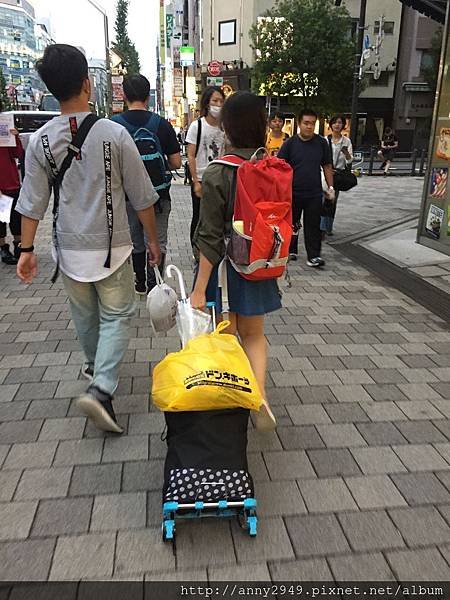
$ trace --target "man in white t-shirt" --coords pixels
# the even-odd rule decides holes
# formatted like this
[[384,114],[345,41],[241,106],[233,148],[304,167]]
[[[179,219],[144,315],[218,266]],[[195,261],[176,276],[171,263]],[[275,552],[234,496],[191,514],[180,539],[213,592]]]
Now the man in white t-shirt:
[[[134,277],[130,259],[132,247],[125,205],[125,193],[133,205],[149,239],[148,249],[151,264],[159,264],[160,256],[153,205],[158,199],[132,138],[122,126],[105,119],[98,119],[89,131],[80,151],[72,161],[59,188],[59,208],[55,225],[53,255],[59,265],[64,285],[69,298],[74,324],[87,361],[82,374],[92,382],[86,392],[77,399],[77,405],[99,429],[119,433],[123,431],[116,418],[112,404],[112,398],[118,384],[118,368],[128,345],[130,319],[135,311]],[[68,148],[89,114],[90,85],[87,62],[83,54],[75,47],[62,44],[47,46],[43,58],[36,62],[38,72],[47,87],[60,102],[61,113],[31,136],[26,155],[26,174],[16,209],[22,215],[22,246],[17,271],[19,278],[26,283],[31,283],[37,273],[37,260],[33,245],[39,221],[43,219],[47,210],[54,181],[68,152]]]
[[203,174],[209,163],[220,156],[223,152],[224,140],[224,133],[220,126],[220,115],[224,100],[224,94],[220,88],[209,87],[203,92],[200,102],[201,117],[193,122],[189,127],[186,137],[188,161],[192,180],[191,188],[192,206],[192,216],[190,233],[191,245],[198,222],[200,209],[200,200],[202,196],[202,187],[201,183]]

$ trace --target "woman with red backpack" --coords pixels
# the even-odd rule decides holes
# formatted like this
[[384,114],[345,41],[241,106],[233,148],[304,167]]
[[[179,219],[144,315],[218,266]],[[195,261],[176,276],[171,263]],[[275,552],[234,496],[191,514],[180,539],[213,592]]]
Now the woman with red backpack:
[[[214,301],[221,313],[222,301],[218,270],[226,254],[225,242],[230,236],[232,225],[236,184],[236,169],[220,160],[209,165],[204,173],[202,183],[203,191],[199,221],[193,241],[193,248],[200,262],[195,285],[190,299],[192,307],[204,309],[208,301]],[[265,400],[263,406],[256,416],[256,427],[260,430],[273,430],[276,426],[276,421],[266,399],[265,384],[267,365],[267,343],[264,333],[264,315],[282,307],[276,278],[252,281],[240,274],[227,259],[225,265],[228,294],[230,327],[225,332],[237,334],[247,355]],[[266,139],[266,112],[260,98],[250,92],[238,92],[226,100],[222,110],[222,126],[231,147],[228,154],[248,162],[258,148],[264,148]]]

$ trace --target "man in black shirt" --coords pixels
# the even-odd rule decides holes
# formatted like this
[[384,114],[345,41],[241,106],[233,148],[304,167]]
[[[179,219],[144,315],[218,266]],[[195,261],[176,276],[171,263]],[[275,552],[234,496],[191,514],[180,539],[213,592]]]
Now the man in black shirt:
[[[122,114],[113,116],[112,119],[125,127],[132,136],[137,136],[140,128],[151,130],[151,119],[156,123],[155,134],[158,139],[164,157],[165,169],[170,170],[179,169],[181,165],[180,145],[177,140],[175,131],[169,122],[148,110],[150,83],[144,76],[139,74],[124,78],[123,85],[124,95],[129,109]],[[146,277],[146,248],[143,229],[131,204],[127,201],[127,211],[133,245],[133,265],[135,273],[135,286],[137,294],[145,294],[157,284],[153,268],[148,268]],[[158,190],[160,199],[155,208],[155,212],[161,255],[160,271],[163,272],[167,245],[167,237],[168,221],[171,208],[170,187],[168,186],[164,189]]]
[[321,267],[326,263],[321,257],[321,240],[320,219],[322,207],[323,194],[321,178],[321,166],[324,173],[328,189],[326,193],[328,199],[334,200],[333,176],[332,163],[329,146],[324,138],[314,133],[318,114],[311,110],[305,108],[298,117],[299,127],[299,133],[285,141],[278,153],[278,157],[287,161],[293,169],[293,224],[294,232],[290,248],[290,260],[296,260],[298,252],[298,238],[301,216],[303,212],[304,237],[307,256],[307,265],[311,267]]

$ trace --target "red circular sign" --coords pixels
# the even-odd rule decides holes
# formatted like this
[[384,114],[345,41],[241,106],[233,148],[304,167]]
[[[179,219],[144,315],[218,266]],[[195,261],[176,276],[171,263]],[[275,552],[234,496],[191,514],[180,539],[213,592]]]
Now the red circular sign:
[[222,70],[222,64],[218,61],[214,60],[209,62],[207,68],[208,73],[213,77],[215,77],[219,76]]

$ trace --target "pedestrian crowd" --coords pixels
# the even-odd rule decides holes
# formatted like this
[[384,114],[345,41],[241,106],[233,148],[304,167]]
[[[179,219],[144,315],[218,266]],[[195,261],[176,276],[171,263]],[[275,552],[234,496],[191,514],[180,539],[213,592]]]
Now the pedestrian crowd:
[[[142,75],[124,77],[123,90],[128,109],[110,120],[92,116],[89,105],[91,89],[86,58],[77,48],[58,43],[48,47],[35,66],[44,83],[60,103],[61,113],[31,136],[25,155],[25,177],[21,187],[16,160],[24,158],[19,133],[14,129],[15,147],[0,147],[0,193],[12,199],[9,227],[14,240],[12,250],[6,241],[6,223],[0,223],[0,258],[7,265],[17,264],[18,278],[30,285],[38,272],[38,259],[34,251],[37,228],[46,213],[53,193],[55,200],[53,212],[53,255],[67,293],[75,328],[86,359],[82,372],[89,382],[86,392],[76,400],[79,407],[101,430],[122,432],[114,412],[113,397],[118,385],[118,369],[128,345],[129,324],[135,309],[135,293],[148,294],[157,284],[156,265],[163,275],[168,246],[168,225],[171,208],[171,170],[180,169],[182,146],[187,145],[186,177],[191,185],[192,214],[190,237],[196,270],[190,301],[193,308],[204,310],[209,302],[215,302],[220,313],[219,267],[226,253],[226,244],[234,225],[233,204],[236,187],[235,169],[217,159],[227,153],[243,161],[252,160],[264,147],[268,156],[285,160],[292,169],[292,236],[288,255],[291,262],[299,259],[298,237],[303,226],[307,267],[320,268],[326,264],[320,253],[324,235],[332,235],[339,189],[335,189],[334,176],[349,171],[353,156],[351,140],[343,134],[347,120],[339,114],[330,120],[331,134],[326,138],[315,133],[318,116],[313,110],[303,109],[298,116],[298,133],[290,136],[284,131],[285,117],[278,111],[268,117],[260,98],[248,92],[239,92],[226,99],[221,88],[209,87],[202,93],[199,118],[177,136],[171,124],[148,109],[149,81]],[[238,335],[263,395],[263,405],[256,417],[257,429],[271,430],[277,425],[265,392],[267,344],[264,334],[264,316],[282,306],[276,278],[255,280],[243,277],[228,260],[226,267],[230,324],[226,332]],[[396,142],[393,132],[387,131],[381,146],[386,172],[389,168]]]

